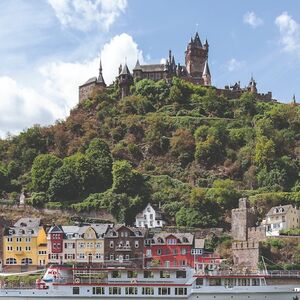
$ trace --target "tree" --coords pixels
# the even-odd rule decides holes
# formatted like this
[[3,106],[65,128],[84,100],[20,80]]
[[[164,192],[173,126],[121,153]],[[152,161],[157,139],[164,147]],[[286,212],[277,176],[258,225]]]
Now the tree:
[[275,156],[275,145],[273,141],[264,136],[259,136],[257,139],[256,143],[255,152],[255,161],[257,165],[261,167],[268,166],[269,166],[272,161],[274,160]]
[[177,156],[184,157],[186,157],[187,161],[185,162],[189,162],[193,160],[194,153],[195,149],[195,141],[193,136],[190,131],[184,128],[178,128],[173,134],[173,135],[170,142],[171,148],[172,153]]
[[2,190],[6,190],[8,183],[8,176],[7,171],[4,167],[0,165],[0,191]]
[[41,192],[45,192],[48,190],[50,182],[53,177],[55,171],[62,166],[62,160],[54,155],[52,154],[40,154],[34,159],[31,170],[31,176],[32,184],[34,191]]
[[94,166],[95,172],[93,182],[92,184],[94,192],[100,192],[104,191],[109,188],[112,184],[112,162],[113,162],[109,147],[106,142],[100,139],[93,139],[90,143],[88,148],[86,151],[86,157],[89,162]]
[[49,196],[48,196],[51,201],[55,201],[62,202],[66,201],[75,202],[77,199],[81,188],[75,173],[74,172],[74,168],[69,164],[65,164],[56,171],[50,183],[48,191]]

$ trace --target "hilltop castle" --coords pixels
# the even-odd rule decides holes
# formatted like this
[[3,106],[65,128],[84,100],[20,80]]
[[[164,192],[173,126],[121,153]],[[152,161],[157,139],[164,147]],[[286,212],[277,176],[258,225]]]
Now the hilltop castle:
[[[176,64],[174,56],[170,50],[165,63],[161,64],[153,64],[141,65],[138,59],[135,66],[131,73],[126,63],[125,62],[124,66],[120,65],[116,82],[119,86],[120,90],[120,98],[130,95],[130,87],[135,80],[148,79],[156,81],[161,80],[165,80],[169,81],[175,76],[199,85],[208,86],[212,86],[212,79],[208,62],[209,45],[207,39],[203,45],[197,31],[194,38],[191,38],[187,46],[185,53],[185,66],[178,63]],[[235,99],[240,97],[242,93],[249,91],[256,94],[256,98],[263,101],[272,101],[272,93],[262,94],[257,92],[256,82],[252,77],[247,87],[241,89],[240,82],[238,82],[232,86],[226,86],[222,89],[216,89],[218,95],[223,95],[229,99]],[[102,73],[102,65],[100,59],[99,76],[91,78],[85,83],[79,87],[79,102],[90,97],[98,91],[104,89],[106,86]]]

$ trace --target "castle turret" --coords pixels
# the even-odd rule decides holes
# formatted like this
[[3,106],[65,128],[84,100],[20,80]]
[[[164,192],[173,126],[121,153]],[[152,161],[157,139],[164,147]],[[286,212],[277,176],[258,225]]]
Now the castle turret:
[[201,84],[203,84],[203,80],[202,77],[206,60],[208,59],[208,47],[206,46],[202,46],[202,45],[198,32],[197,32],[194,39],[191,39],[190,43],[188,44],[187,49],[185,53],[185,62],[187,71],[190,77],[192,77],[193,81],[193,82]]
[[206,60],[204,67],[202,78],[203,78],[203,82],[205,86],[211,86],[211,76],[209,67],[208,62],[208,60]]
[[123,98],[129,95],[130,95],[130,87],[133,83],[133,78],[130,72],[126,63],[125,64],[121,72],[118,77],[118,81],[121,93],[121,98]]

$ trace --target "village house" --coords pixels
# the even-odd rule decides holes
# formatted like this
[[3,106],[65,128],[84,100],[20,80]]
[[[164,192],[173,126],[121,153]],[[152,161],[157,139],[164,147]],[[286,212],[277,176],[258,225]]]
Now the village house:
[[52,263],[63,264],[61,263],[103,264],[104,260],[104,236],[111,224],[89,224],[91,225],[75,226],[52,226],[48,233],[48,252],[49,262]]
[[268,236],[279,236],[281,230],[285,230],[297,228],[300,228],[300,210],[297,209],[290,204],[288,205],[283,205],[272,207],[269,211],[266,216],[266,218],[263,222],[267,229],[266,234]]
[[47,238],[45,228],[41,226],[39,218],[21,218],[11,227],[5,228],[3,240],[3,260],[5,271],[24,271],[33,270],[48,264],[47,253]]
[[162,214],[159,209],[155,209],[150,203],[148,203],[144,210],[141,213],[137,214],[135,224],[136,227],[149,228],[157,228],[162,227],[167,223],[162,219]]
[[162,232],[156,234],[151,238],[145,240],[145,265],[148,267],[153,266],[170,268],[171,267],[188,267],[186,266],[194,267],[194,257],[192,254],[192,250],[194,242],[194,235],[190,233],[170,233]]
[[130,227],[123,225],[116,225],[112,228],[109,228],[107,232],[104,236],[104,241],[105,265],[108,267],[134,267],[139,268],[143,267],[144,240],[147,231],[143,228]]

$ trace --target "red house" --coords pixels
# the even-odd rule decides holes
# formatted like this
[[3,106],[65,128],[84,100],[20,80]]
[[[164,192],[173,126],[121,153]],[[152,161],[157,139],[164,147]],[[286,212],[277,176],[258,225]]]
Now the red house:
[[145,243],[144,253],[145,261],[145,266],[149,267],[153,266],[170,268],[177,267],[184,267],[188,266],[193,267],[194,265],[194,256],[191,254],[193,246],[194,239],[194,235],[190,233],[156,233],[151,239],[147,239]]
[[[56,225],[52,227],[51,228],[48,233],[48,238],[50,241],[51,242],[47,244],[51,246],[49,247],[52,249],[49,249],[51,253],[56,254],[62,253],[63,251],[63,241],[64,233],[61,227]],[[50,257],[49,258],[50,260]]]

